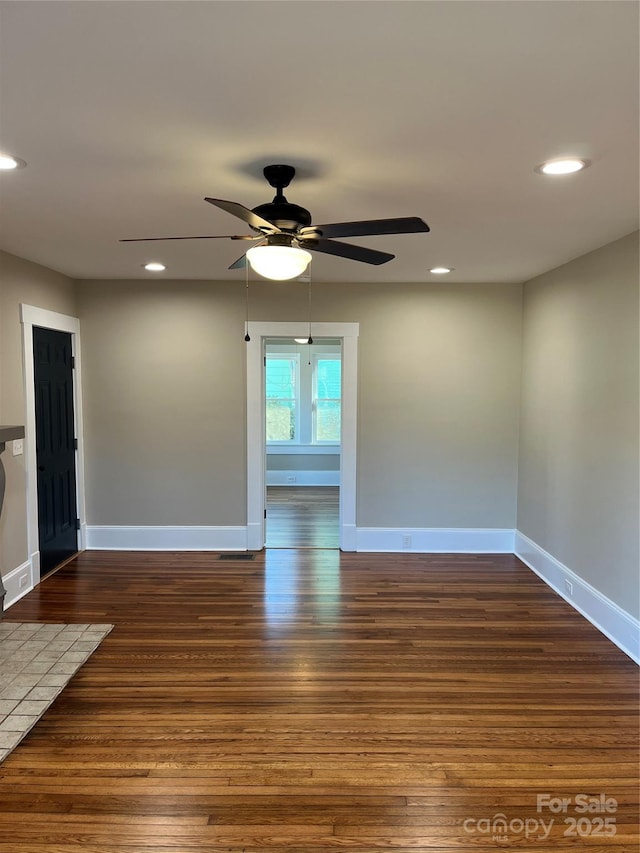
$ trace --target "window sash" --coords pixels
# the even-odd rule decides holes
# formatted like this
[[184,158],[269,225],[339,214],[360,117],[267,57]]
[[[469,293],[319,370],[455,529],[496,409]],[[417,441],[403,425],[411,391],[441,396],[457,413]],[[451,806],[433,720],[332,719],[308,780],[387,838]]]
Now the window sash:
[[[295,445],[300,443],[300,361],[298,353],[267,353],[265,357],[265,433],[268,445]],[[287,395],[283,394],[273,395],[268,393],[268,367],[270,362],[285,361],[290,363],[291,375],[290,393]],[[274,413],[279,408],[288,408],[292,409],[291,425],[294,436],[284,439],[268,438],[269,432],[269,411],[270,407]]]
[[[312,440],[313,444],[322,445],[340,445],[341,439],[341,397],[329,396],[320,396],[319,391],[319,366],[321,361],[329,361],[338,362],[341,371],[341,356],[332,356],[328,354],[314,354],[313,359],[312,404]],[[318,437],[320,426],[319,409],[322,410],[325,404],[333,404],[337,404],[339,422],[338,425],[338,437],[335,439],[322,439]],[[340,373],[340,391],[341,393],[342,377]]]

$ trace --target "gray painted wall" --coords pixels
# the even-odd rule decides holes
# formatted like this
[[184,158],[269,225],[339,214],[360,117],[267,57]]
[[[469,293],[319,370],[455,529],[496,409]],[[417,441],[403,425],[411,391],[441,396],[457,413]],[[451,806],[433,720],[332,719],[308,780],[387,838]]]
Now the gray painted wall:
[[[39,265],[0,251],[0,424],[25,424],[25,410],[22,345],[22,329],[20,321],[20,302],[77,317],[74,281]],[[27,529],[25,455],[14,457],[8,444],[2,456],[7,478],[5,503],[0,524],[0,571],[4,576],[27,560]]]
[[82,326],[87,523],[109,525],[235,525],[245,523],[245,345],[242,339],[242,305],[237,285],[199,282],[118,281],[114,282],[84,282],[79,287]]
[[633,616],[639,616],[639,446],[638,239],[637,232],[529,282],[524,287],[524,315],[522,421],[520,448],[518,510],[518,529]]
[[[360,322],[357,522],[362,526],[515,527],[521,323],[521,287],[517,285],[320,285],[313,290],[314,318],[318,321]],[[137,281],[83,281],[79,288],[82,328],[88,523],[108,525],[241,525],[245,523],[245,398],[244,289],[240,283]],[[251,320],[294,320],[306,316],[307,292],[299,283],[258,282],[251,289]]]
[[267,453],[266,456],[267,463],[266,467],[268,471],[336,471],[340,470],[340,454],[273,454]]

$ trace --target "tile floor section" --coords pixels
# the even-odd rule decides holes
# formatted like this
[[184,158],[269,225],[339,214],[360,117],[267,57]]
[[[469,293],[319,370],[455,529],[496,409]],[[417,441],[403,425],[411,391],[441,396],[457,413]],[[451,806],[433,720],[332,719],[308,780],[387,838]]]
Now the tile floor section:
[[2,620],[0,624],[0,763],[10,753],[35,724],[77,671],[86,661],[113,627],[109,624],[58,624],[10,622]]

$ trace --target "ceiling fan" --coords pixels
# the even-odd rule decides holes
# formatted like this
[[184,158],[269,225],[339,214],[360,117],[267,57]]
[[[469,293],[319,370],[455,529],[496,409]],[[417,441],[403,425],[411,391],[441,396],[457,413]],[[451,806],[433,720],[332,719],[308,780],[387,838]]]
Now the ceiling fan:
[[123,240],[119,242],[134,242],[195,239],[221,239],[261,241],[230,265],[229,269],[243,269],[248,262],[256,272],[268,278],[281,279],[293,278],[303,273],[311,259],[308,250],[337,256],[374,265],[384,264],[395,258],[393,254],[337,241],[331,238],[429,232],[429,227],[420,217],[407,217],[312,225],[312,215],[303,207],[288,202],[283,192],[295,175],[295,167],[288,165],[277,164],[264,167],[263,173],[268,183],[277,191],[273,201],[250,209],[236,202],[206,197],[205,201],[237,217],[247,224],[256,233],[247,235],[209,235],[186,237],[136,238]]

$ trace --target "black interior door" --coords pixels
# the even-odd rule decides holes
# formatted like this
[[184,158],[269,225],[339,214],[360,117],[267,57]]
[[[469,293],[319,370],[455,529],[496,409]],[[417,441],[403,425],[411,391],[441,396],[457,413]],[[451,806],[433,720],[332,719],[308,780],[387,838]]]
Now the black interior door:
[[33,332],[35,391],[36,441],[38,497],[38,522],[41,577],[45,575],[77,551],[77,509],[76,494],[72,343],[70,333],[35,327]]

